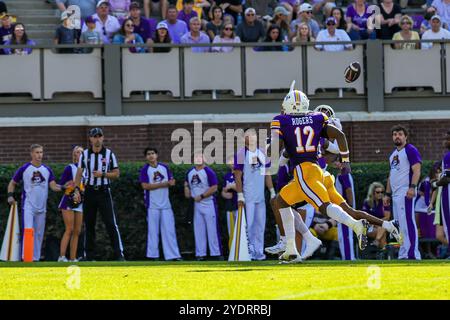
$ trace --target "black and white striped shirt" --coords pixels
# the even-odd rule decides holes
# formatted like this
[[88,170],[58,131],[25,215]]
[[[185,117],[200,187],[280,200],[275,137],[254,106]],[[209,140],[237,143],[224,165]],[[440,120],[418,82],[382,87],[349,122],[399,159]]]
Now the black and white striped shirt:
[[110,184],[109,178],[98,178],[94,177],[93,172],[96,171],[100,171],[106,173],[118,168],[118,164],[117,159],[115,155],[110,149],[103,147],[99,153],[95,153],[91,148],[84,150],[80,157],[78,165],[79,168],[86,169],[86,186],[106,186]]

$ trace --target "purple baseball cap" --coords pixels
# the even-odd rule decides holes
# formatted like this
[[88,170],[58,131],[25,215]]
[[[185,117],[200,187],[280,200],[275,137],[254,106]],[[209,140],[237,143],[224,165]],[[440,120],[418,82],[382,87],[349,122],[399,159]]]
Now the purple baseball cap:
[[99,20],[96,19],[92,16],[88,16],[85,20],[86,25],[88,23],[95,23]]

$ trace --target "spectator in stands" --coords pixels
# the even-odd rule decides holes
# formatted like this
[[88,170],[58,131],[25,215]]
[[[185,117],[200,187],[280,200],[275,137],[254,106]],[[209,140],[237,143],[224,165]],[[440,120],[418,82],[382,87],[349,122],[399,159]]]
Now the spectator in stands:
[[[151,43],[158,44],[168,44],[172,43],[167,24],[164,22],[160,22],[159,24],[158,22],[156,34],[153,38],[151,42]],[[149,49],[150,52],[161,53],[170,51],[170,47],[165,48],[159,47],[154,47]]]
[[[134,27],[133,22],[131,18],[128,18],[123,21],[120,31],[113,37],[112,43],[117,44],[144,44],[142,37],[138,34],[134,32]],[[131,47],[128,51],[135,53],[141,53],[145,52],[145,47]]]
[[[447,30],[441,27],[442,22],[440,16],[436,15],[434,15],[431,19],[431,29],[424,32],[423,37],[422,35],[422,40],[433,40],[450,39],[450,31]],[[433,46],[433,42],[422,42],[421,45],[422,49],[429,49]]]
[[[12,20],[8,14],[3,14],[0,18],[1,19],[0,36],[0,45],[4,45],[6,42],[12,38],[13,30]],[[3,54],[4,52],[1,48],[0,50],[0,54]]]
[[350,25],[350,30],[349,35],[352,40],[365,40],[370,38],[373,39],[377,36],[373,29],[368,28],[367,21],[372,12],[368,13],[368,5],[365,0],[355,0],[355,2],[347,7],[346,16],[346,20],[348,25]]
[[303,43],[308,42],[314,42],[315,40],[312,36],[312,34],[308,24],[306,23],[302,23],[298,26],[297,31],[297,33],[296,34],[292,40],[292,42],[299,42]]
[[300,3],[300,1],[296,0],[279,0],[279,3],[283,6],[288,10],[288,21],[291,22],[293,18],[293,14],[294,12],[298,12]]
[[[6,41],[4,45],[27,45],[34,46],[37,44],[32,40],[28,39],[28,37],[26,33],[24,24],[20,23],[16,23],[13,29],[13,33],[11,39]],[[12,54],[17,55],[26,55],[31,54],[32,50],[32,48],[24,48],[16,49],[6,48],[5,50],[4,48],[4,53],[8,55]]]
[[177,19],[183,21],[187,24],[189,30],[190,19],[194,17],[198,17],[198,13],[197,12],[193,10],[194,4],[194,0],[183,0],[183,8],[182,10],[178,12]]
[[[401,16],[400,24],[401,30],[393,35],[393,40],[420,40],[420,36],[416,31],[412,31],[413,20],[407,15]],[[420,49],[420,43],[408,42],[402,43],[395,43],[394,46],[395,49],[405,49],[407,50]]]
[[155,35],[157,22],[156,23],[156,19],[150,18],[146,18],[141,16],[141,5],[137,2],[132,2],[129,7],[130,13],[130,18],[132,19],[134,27],[134,32],[140,35],[145,43],[150,43]]
[[243,11],[242,0],[213,0],[212,3],[222,8],[226,14],[229,14],[233,16],[235,22],[239,24],[239,21],[238,16],[242,14]]
[[[90,16],[85,19],[85,23],[86,23],[88,29],[84,32],[81,35],[80,39],[80,43],[85,44],[91,44],[95,45],[102,44],[102,38],[101,34],[97,31],[95,30],[96,24],[96,19],[95,19],[91,16]],[[90,53],[94,50],[91,48],[84,48],[83,52],[88,53]]]
[[56,0],[56,4],[59,10],[62,12],[66,11],[66,10],[69,6],[74,5],[78,6],[80,9],[81,17],[83,20],[90,16],[94,15],[96,12],[97,2],[98,4],[99,0]]
[[149,17],[153,14],[151,13],[156,11],[159,12],[162,19],[166,19],[168,11],[168,8],[169,4],[167,0],[143,0],[144,8],[144,13],[146,18],[151,18]]
[[[241,42],[239,37],[235,35],[234,29],[234,25],[230,23],[229,24],[225,24],[222,29],[220,35],[215,36],[213,40],[213,43],[239,43]],[[220,46],[215,46],[217,47],[212,47],[212,51],[215,52],[229,52],[233,51],[234,47]]]
[[[61,15],[61,24],[56,30],[54,40],[54,44],[58,45],[59,44],[63,45],[64,44],[71,45],[79,43],[77,34],[77,30],[69,27],[70,22],[69,21],[69,16],[66,10]],[[74,48],[61,48],[57,50],[60,53],[75,53],[78,51]]]
[[330,16],[334,17],[337,22],[336,28],[339,29],[341,29],[347,32],[347,34],[350,30],[350,26],[347,23],[344,16],[343,10],[340,8],[333,8]]
[[[204,14],[204,10],[207,10],[211,5],[209,1],[205,0],[193,0],[193,8],[192,10],[196,12],[198,17],[202,20],[202,18]],[[179,12],[183,10],[183,6],[185,2],[185,0],[177,0],[176,3],[176,7]],[[189,23],[189,20],[185,21],[187,23]]]
[[226,14],[224,14],[223,19],[223,24],[233,23],[231,24],[236,25],[235,21],[232,15]]
[[243,22],[237,26],[237,30],[236,32],[242,42],[257,42],[265,37],[265,31],[263,26],[261,22],[256,19],[256,13],[255,9],[251,8],[247,8],[245,11],[245,18]]
[[[323,14],[328,17],[329,16],[331,16],[331,10],[336,7],[336,5],[335,0],[313,0],[313,11],[315,14],[319,14],[322,11]],[[327,16],[326,12],[330,12]]]
[[131,2],[131,0],[108,0],[110,4],[110,8],[111,14],[121,20],[129,16],[129,10]]
[[246,2],[246,6],[254,8],[256,12],[257,18],[260,19],[265,16],[272,16],[273,12],[273,11],[278,5],[278,1],[276,0],[247,0]]
[[[109,14],[110,4],[105,0],[100,0],[97,5],[97,13],[93,15],[93,18],[97,20],[96,23],[96,28],[95,30],[101,34],[103,43],[107,44],[111,43],[112,38],[114,34],[120,30],[121,26],[117,18]],[[86,31],[88,26],[83,25],[82,32]]]
[[292,34],[293,33],[297,32],[296,31],[297,26],[303,22],[307,23],[312,32],[312,36],[316,39],[320,30],[320,27],[318,23],[314,18],[313,20],[312,12],[313,14],[313,9],[311,5],[307,3],[303,3],[298,11],[298,14],[297,19],[292,21],[290,25]]
[[[348,35],[344,30],[340,29],[336,29],[336,21],[334,17],[329,17],[326,21],[326,29],[320,31],[317,37],[316,42],[339,42],[352,41]],[[332,51],[336,52],[337,51],[352,50],[353,48],[352,44],[327,44],[323,45],[316,45],[315,48],[322,51]]]
[[[391,215],[389,207],[383,205],[383,198],[385,191],[384,186],[379,182],[373,182],[369,187],[366,199],[364,201],[362,208],[362,210],[382,220],[389,221]],[[382,248],[386,245],[386,229],[376,226],[371,226],[369,230],[368,236],[373,239],[374,239],[374,243],[377,247]]]
[[399,5],[394,3],[393,0],[383,0],[380,6],[380,12],[382,16],[381,21],[381,29],[376,29],[377,38],[381,39],[390,40],[396,32],[400,31],[399,24],[401,16],[401,9]]
[[429,11],[433,11],[435,8],[435,14],[439,15],[441,18],[442,24],[443,24],[445,28],[449,29],[450,27],[450,0],[434,0],[431,5],[432,6],[426,10]]
[[288,21],[288,17],[289,13],[285,7],[281,6],[279,6],[275,9],[273,18],[269,23],[269,27],[275,25],[276,25],[280,28],[281,32],[281,37],[283,41],[287,41],[291,38],[292,38]]
[[187,33],[188,29],[187,25],[184,21],[177,19],[178,12],[175,6],[170,6],[167,10],[167,20],[163,20],[167,25],[168,26],[169,34],[174,44],[180,44],[181,42],[181,37]]
[[[202,31],[200,31],[201,27],[201,20],[197,17],[193,17],[190,21],[190,31],[181,37],[181,44],[209,44],[210,40],[208,36]],[[200,47],[192,46],[192,52],[201,53],[205,52],[209,52],[211,48],[209,47]]]
[[271,43],[279,43],[280,45],[278,46],[264,46],[257,48],[257,51],[283,51],[283,46],[280,46],[283,41],[281,29],[277,25],[273,25],[268,28],[264,42]]
[[213,40],[216,36],[221,34],[221,32],[223,25],[223,11],[220,7],[216,6],[214,6],[211,11],[212,11],[212,17],[211,21],[208,22],[206,26],[206,31],[211,40]]
[[4,15],[8,12],[6,4],[2,1],[0,1],[0,16]]

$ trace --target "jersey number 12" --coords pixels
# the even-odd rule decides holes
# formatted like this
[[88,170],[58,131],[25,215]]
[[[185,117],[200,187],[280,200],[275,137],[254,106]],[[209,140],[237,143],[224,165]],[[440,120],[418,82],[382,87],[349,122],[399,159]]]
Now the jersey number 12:
[[303,135],[307,136],[307,138],[306,145],[303,145],[302,136],[302,132],[301,127],[296,127],[295,132],[297,143],[296,152],[298,153],[311,152],[316,152],[316,147],[312,145],[311,145],[315,134],[314,129],[310,126],[305,126],[303,129]]

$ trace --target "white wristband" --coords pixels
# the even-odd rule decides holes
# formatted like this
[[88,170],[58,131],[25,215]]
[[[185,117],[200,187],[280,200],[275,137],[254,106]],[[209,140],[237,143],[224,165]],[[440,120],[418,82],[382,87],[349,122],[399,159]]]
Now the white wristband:
[[284,157],[284,155],[282,154],[279,159],[279,165],[280,167],[285,165],[288,164],[289,158]]
[[270,198],[272,199],[276,197],[276,193],[274,188],[271,188],[270,191]]
[[242,192],[238,193],[237,194],[237,200],[240,201],[245,202],[244,196]]
[[336,142],[333,142],[329,141],[328,146],[326,149],[326,151],[327,151],[334,154],[339,154],[340,152],[339,148]]

